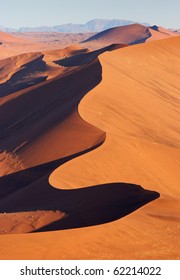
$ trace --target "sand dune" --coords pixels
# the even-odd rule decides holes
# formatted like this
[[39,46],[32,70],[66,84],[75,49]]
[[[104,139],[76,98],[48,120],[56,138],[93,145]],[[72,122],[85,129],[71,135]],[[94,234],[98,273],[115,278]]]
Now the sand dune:
[[[179,192],[179,177],[174,174],[178,174],[179,162],[178,154],[180,145],[179,138],[179,74],[180,68],[177,54],[180,42],[180,37],[164,40],[136,46],[125,48],[101,55],[100,59],[103,69],[103,79],[102,83],[82,100],[79,108],[80,114],[84,119],[105,131],[108,133],[105,144],[101,148],[82,157],[71,162],[60,168],[61,188],[63,181],[67,182],[69,187],[77,187],[86,182],[91,185],[95,183],[101,183],[107,180],[111,182],[113,178],[118,181],[121,180],[127,182],[128,178],[132,181],[139,183],[142,181],[144,186],[160,184],[164,189],[169,188],[169,184],[173,182],[173,188],[170,188],[174,193]],[[89,169],[90,173],[85,171],[80,179],[81,167],[75,164],[83,164],[85,170],[89,164],[93,165]],[[128,161],[129,157],[131,160],[127,168],[129,170],[122,175],[124,169],[124,162]],[[65,170],[74,165],[75,170],[71,169],[71,180]],[[97,153],[98,160],[93,160]],[[121,162],[117,162],[119,158],[123,158]],[[167,171],[172,167],[172,173]],[[138,179],[138,172],[142,179]],[[94,176],[90,175],[93,169]],[[156,68],[156,75],[153,73]],[[164,163],[161,166],[162,158]],[[157,177],[157,170],[160,174]],[[110,150],[113,146],[114,150]],[[80,170],[78,175],[77,170]],[[53,174],[51,177],[53,181]]]
[[24,40],[22,38],[18,38],[18,37],[12,35],[5,32],[0,31],[0,41],[3,43],[7,43],[11,42],[15,43],[19,42],[24,43]]
[[149,28],[139,24],[131,24],[131,25],[116,27],[103,31],[91,37],[84,41],[85,42],[95,41],[99,41],[103,42],[108,43],[112,41],[115,43],[128,43],[126,44],[132,43],[136,41],[143,40],[144,38],[144,41],[148,38],[150,37],[150,33]]
[[[7,58],[24,52],[33,50],[34,45],[32,43],[30,40],[21,38],[18,37],[4,32],[0,32],[0,59]],[[31,48],[33,49],[30,49]]]
[[24,53],[35,52],[42,52],[50,50],[54,50],[57,49],[57,50],[65,48],[69,45],[74,45],[86,39],[92,35],[91,33],[74,34],[64,33],[16,33],[12,35],[4,32],[0,32],[0,59],[8,58],[14,56]]
[[130,25],[117,27],[109,29],[94,35],[86,40],[82,42],[82,43],[86,45],[90,48],[94,49],[98,47],[102,47],[108,45],[108,44],[117,43],[132,44],[130,45],[142,43],[147,41],[151,41],[163,39],[176,36],[175,33],[171,32],[167,30],[157,26],[149,27],[144,26],[140,24],[132,24]]
[[[63,61],[66,57],[70,58],[75,56],[79,57],[79,55],[89,51],[86,49],[82,49],[76,45],[71,45],[71,46],[61,50],[51,51],[38,52],[23,54],[16,56],[0,60],[0,68],[4,70],[0,74],[0,97],[2,97],[18,91],[40,83],[47,80],[60,76],[67,74],[70,71],[72,71],[72,68],[62,67],[57,65],[56,61]],[[74,66],[73,71],[76,70]]]
[[[76,67],[72,67],[73,75],[68,74],[64,76],[60,75],[51,79],[18,92],[9,94],[1,99],[1,105],[0,109],[1,117],[1,146],[4,151],[8,152],[8,156],[2,153],[1,168],[1,175],[11,173],[13,169],[17,171],[19,170],[15,163],[9,164],[9,172],[5,167],[9,158],[9,154],[15,153],[17,162],[21,161],[22,166],[29,167],[53,160],[75,153],[92,146],[90,143],[92,142],[96,145],[96,138],[92,140],[88,140],[88,127],[90,126],[83,123],[77,113],[76,108],[79,102],[84,95],[101,81],[101,64],[96,60],[91,62],[88,66],[84,66],[77,71]],[[74,136],[78,140],[71,146],[66,148],[67,143],[72,141],[69,137],[69,131],[74,125]],[[89,133],[93,135],[97,136],[97,142],[103,133],[97,129],[92,127]],[[81,137],[80,133],[84,126],[87,127],[87,134],[82,142],[78,141]],[[51,153],[49,147],[50,141],[55,144],[57,137],[61,138],[55,150],[52,145]],[[82,77],[86,81],[83,85],[78,83]],[[89,80],[89,71],[94,73]],[[48,149],[48,153],[44,153],[42,149]],[[76,126],[76,118],[80,119]],[[22,156],[22,160],[17,159]],[[31,156],[28,155],[28,150]]]
[[[180,161],[179,144],[179,64],[178,56],[180,41],[178,37],[120,49],[125,45],[115,45],[91,52],[85,47],[74,46],[62,50],[27,54],[1,61],[1,68],[8,67],[0,76],[2,94],[0,100],[1,157],[0,200],[0,220],[3,225],[0,239],[2,259],[42,259],[166,259],[177,259],[179,254],[177,246],[178,234],[179,177],[178,170]],[[33,234],[9,235],[9,233],[34,232]],[[138,40],[146,37],[148,31],[143,29],[144,33]],[[142,209],[137,209],[152,201]],[[143,30],[138,26],[141,36]],[[44,81],[35,79],[44,77]],[[130,40],[135,39],[129,35]],[[40,231],[52,231],[46,233]]]
[[[178,171],[180,162],[179,121],[179,63],[177,54],[179,50],[180,37],[154,42],[144,45],[130,47],[101,55],[100,59],[103,69],[103,79],[101,84],[83,99],[80,105],[80,113],[83,118],[99,127],[107,133],[106,141],[100,148],[67,163],[52,173],[50,177],[50,182],[54,187],[79,188],[86,185],[97,185],[103,182],[132,182],[136,184],[141,184],[146,188],[152,188],[161,194],[161,198],[143,209],[138,213],[131,214],[123,223],[124,229],[121,228],[122,222],[116,223],[116,230],[113,226],[120,252],[116,252],[120,258],[128,256],[126,252],[127,248],[123,242],[129,243],[131,233],[127,233],[130,224],[134,231],[146,228],[146,232],[140,241],[138,237],[133,235],[133,240],[137,245],[138,249],[134,254],[134,258],[179,258],[178,250],[174,249],[179,233],[179,227],[176,223],[179,219],[179,183],[180,179]],[[148,217],[155,218],[156,228],[152,227],[152,221],[147,222]],[[101,243],[104,252],[103,244],[107,241],[107,235]],[[143,254],[141,250],[142,243],[145,250]],[[118,240],[124,235],[122,242]],[[122,231],[126,231],[126,237]],[[153,74],[156,68],[156,75]],[[113,253],[113,257],[118,256]]]
[[[81,49],[76,46],[57,51],[22,55],[1,61],[3,67],[7,69],[1,77],[4,82],[0,85],[2,94],[0,111],[2,116],[1,123],[1,175],[7,175],[2,177],[0,181],[1,211],[6,213],[0,215],[0,219],[3,225],[1,232],[3,234],[25,232],[33,231],[44,226],[49,224],[54,221],[64,218],[62,207],[62,194],[57,191],[49,185],[48,178],[51,172],[58,166],[73,157],[72,155],[76,153],[80,154],[87,150],[97,146],[105,140],[105,133],[82,120],[77,111],[77,106],[82,97],[101,80],[101,66],[96,58],[103,50],[95,54],[88,53],[84,60],[88,62],[82,66],[63,67],[59,65],[60,61],[65,59],[65,57],[75,57],[77,61],[79,55],[81,59],[81,53],[85,54],[88,49]],[[47,73],[47,78],[51,77],[44,82],[39,81],[36,85],[29,85],[29,80],[31,84],[37,76],[37,71],[41,79]],[[72,213],[77,207],[77,198],[72,205],[73,208]],[[86,81],[83,85],[79,84],[80,77]],[[68,195],[67,201],[72,198],[72,194]],[[89,73],[93,73],[90,80]],[[39,197],[35,202],[34,197]],[[42,180],[40,186],[38,180]],[[73,227],[68,221],[69,227]],[[17,89],[22,89],[17,92]],[[35,168],[29,168],[35,166]]]
[[82,45],[91,49],[92,50],[96,50],[107,46],[111,44],[134,44],[141,43],[147,41],[163,39],[169,37],[176,36],[175,32],[169,31],[161,27],[155,26],[148,28],[145,26],[138,24],[132,24],[130,25],[112,28],[96,34],[90,33],[43,33],[39,32],[33,33],[34,32],[26,33],[18,33],[8,34],[4,32],[0,32],[0,59],[2,59],[17,55],[24,53],[33,52],[41,52],[58,49],[62,49],[72,44],[78,44],[83,41]]
[[[77,111],[77,105],[84,95],[101,81],[101,67],[96,57],[102,53],[121,46],[112,45],[97,51],[85,53],[87,50],[68,49],[64,50],[63,55],[73,54],[75,55],[55,61],[55,66],[63,63],[68,59],[68,68],[73,68],[66,76],[59,75],[59,68],[57,67],[56,77],[18,92],[12,93],[17,90],[13,74],[9,81],[13,84],[12,92],[8,92],[8,84],[5,82],[6,96],[1,99],[2,130],[2,137],[1,146],[3,150],[1,162],[1,172],[3,176],[0,181],[1,189],[0,193],[1,197],[0,210],[5,213],[0,216],[3,225],[2,234],[60,229],[66,229],[83,227],[105,223],[118,219],[128,214],[159,196],[156,192],[145,190],[139,186],[128,184],[113,184],[90,187],[79,191],[65,192],[52,188],[48,182],[49,176],[56,167],[63,164],[73,158],[96,148],[105,141],[105,133],[82,120]],[[32,76],[33,70],[38,70],[37,65],[42,72],[47,68],[46,62],[42,62],[43,55],[37,53],[27,58],[33,60],[22,67],[19,59],[19,65],[22,69],[23,77],[18,72],[19,87],[24,87],[20,82],[30,71]],[[62,56],[61,52],[52,54],[48,52],[44,54],[47,62],[51,58],[55,59],[57,54]],[[95,197],[99,194],[105,198],[95,204]],[[19,56],[23,61],[27,60],[26,55]],[[86,82],[79,85],[79,81],[83,78]],[[33,68],[32,63],[39,61],[37,62]],[[37,104],[34,112],[33,105]],[[63,94],[66,93],[65,101]],[[28,84],[27,79],[24,84]],[[112,206],[107,208],[107,204]],[[41,103],[43,99],[43,107]]]

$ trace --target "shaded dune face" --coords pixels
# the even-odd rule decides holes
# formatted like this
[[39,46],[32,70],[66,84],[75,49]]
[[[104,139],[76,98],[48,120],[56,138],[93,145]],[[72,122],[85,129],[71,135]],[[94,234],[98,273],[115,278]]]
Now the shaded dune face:
[[152,35],[151,34],[148,28],[142,25],[138,24],[133,24],[131,25],[130,25],[119,27],[112,28],[101,32],[91,37],[83,42],[84,43],[92,41],[96,41],[96,42],[100,41],[108,43],[109,42],[112,40],[115,43],[125,43],[127,44],[142,40],[140,41],[144,42],[148,38]]
[[[12,233],[66,229],[90,226],[109,222],[123,217],[149,202],[159,197],[157,192],[145,190],[137,185],[122,183],[111,183],[103,185],[87,187],[80,190],[59,190],[52,187],[49,183],[49,177],[54,169],[72,159],[98,148],[105,140],[105,132],[83,121],[78,113],[78,105],[82,98],[102,80],[102,68],[97,56],[102,53],[121,46],[114,45],[97,51],[84,54],[76,54],[70,58],[57,60],[56,64],[61,65],[63,60],[63,66],[73,68],[64,76],[58,75],[51,79],[29,87],[27,81],[23,84],[24,77],[39,68],[39,72],[47,70],[47,64],[42,60],[44,56],[40,54],[33,60],[22,66],[20,70],[12,75],[9,80],[0,85],[7,96],[1,98],[0,113],[2,117],[0,125],[1,131],[1,173],[5,175],[0,178],[0,212],[6,212],[0,219],[4,221],[5,214],[8,222],[2,233]],[[18,92],[16,86],[17,80],[22,90]],[[31,215],[32,223],[27,221]],[[19,225],[15,226],[14,218]],[[47,216],[50,210],[52,215]],[[67,133],[66,126],[70,128]],[[10,88],[13,83],[13,89]]]
[[114,44],[107,46],[103,48],[93,51],[89,53],[82,53],[72,56],[74,57],[69,57],[59,60],[53,62],[55,63],[62,66],[66,67],[70,67],[81,66],[85,65],[94,59],[95,59],[101,54],[107,51],[113,51],[113,50],[128,46],[127,44]]
[[121,218],[129,214],[151,201],[158,198],[159,196],[158,192],[144,190],[141,186],[131,184],[121,183],[111,183],[109,184],[99,185],[88,187],[82,189],[72,190],[65,191],[60,194],[63,201],[68,201],[68,205],[64,206],[62,211],[66,213],[66,216],[63,220],[57,221],[46,226],[37,231],[46,231],[62,229],[67,229],[83,227],[98,225],[116,220]]
[[36,58],[30,62],[21,66],[18,72],[14,73],[9,80],[5,82],[0,84],[0,97],[2,97],[26,88],[32,85],[34,85],[46,80],[47,76],[43,76],[42,73],[46,68],[46,63],[42,60],[44,56],[40,54],[38,58]]
[[[113,183],[88,187],[80,189],[68,190],[59,190],[51,187],[51,186],[48,182],[49,175],[54,168],[73,158],[73,156],[61,160],[15,173],[0,178],[0,184],[7,188],[1,189],[1,202],[0,211],[4,213],[0,215],[0,221],[4,218],[10,219],[13,213],[16,215],[16,220],[18,221],[19,212],[21,214],[19,222],[19,226],[15,229],[12,221],[8,222],[8,230],[0,231],[1,234],[14,233],[24,232],[41,231],[48,231],[64,229],[68,229],[91,226],[110,222],[121,218],[127,215],[151,201],[158,198],[159,194],[154,191],[149,191],[144,189],[140,186],[132,184],[120,183]],[[28,228],[26,219],[28,215],[32,215],[32,211],[36,218],[42,212],[44,216],[51,212],[58,213],[57,221],[51,221],[51,219],[47,219],[42,228],[40,223],[32,227],[33,219]],[[34,173],[36,177],[32,178]],[[10,222],[13,226],[10,226]],[[74,155],[75,157],[79,155]]]
[[108,44],[116,43],[117,44],[127,44],[131,45],[143,43],[147,41],[150,41],[163,39],[175,36],[175,33],[169,31],[162,28],[147,27],[140,24],[129,24],[131,25],[117,27],[106,30],[98,33],[89,38],[82,42],[82,46],[83,45],[87,46],[93,49],[97,49],[97,46],[102,47],[107,45]]
[[[16,92],[40,83],[43,81],[51,79],[57,77],[67,75],[68,71],[72,71],[72,67],[66,68],[59,66],[53,60],[61,58],[60,61],[65,57],[68,57],[71,61],[75,55],[78,57],[80,62],[80,58],[79,56],[85,52],[88,52],[88,49],[81,49],[76,46],[71,46],[73,47],[68,47],[62,50],[53,51],[49,51],[30,53],[23,54],[9,58],[4,59],[0,61],[0,98]],[[91,54],[89,61],[92,61]],[[74,66],[73,70],[76,68]]]
[[[11,98],[0,107],[0,114],[2,115],[1,124],[1,130],[2,144],[5,150],[12,152],[20,146],[22,147],[23,143],[27,143],[28,146],[37,138],[41,136],[41,134],[46,132],[46,130],[50,129],[61,122],[75,110],[79,102],[84,95],[101,81],[101,67],[99,61],[94,61],[84,69],[80,69],[71,76],[71,75],[62,78],[60,77],[34,87],[29,90],[25,90],[18,94],[11,95]],[[79,85],[79,79],[84,78],[85,82]],[[89,76],[89,70],[92,71],[93,75]]]

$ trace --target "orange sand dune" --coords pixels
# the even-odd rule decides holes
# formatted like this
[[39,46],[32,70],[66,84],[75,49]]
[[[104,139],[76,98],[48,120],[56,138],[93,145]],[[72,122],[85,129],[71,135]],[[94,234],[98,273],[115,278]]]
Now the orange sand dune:
[[86,33],[73,34],[73,33],[19,33],[8,34],[4,32],[0,32],[0,59],[6,58],[24,53],[33,52],[43,52],[49,50],[62,49],[69,45],[74,44],[78,44],[82,41],[84,46],[94,50],[104,47],[111,44],[134,44],[141,43],[147,41],[163,39],[169,37],[175,36],[176,34],[165,29],[161,27],[155,26],[148,28],[142,25],[138,24],[134,24],[126,26],[112,28],[96,34]]
[[144,42],[149,36],[150,38],[150,33],[149,28],[139,24],[132,24],[130,25],[117,27],[111,28],[107,30],[100,32],[97,34],[84,41],[84,42],[99,41],[103,42],[108,43],[112,41],[114,43],[130,43],[144,39]]
[[29,40],[25,40],[16,36],[9,34],[5,32],[0,31],[0,42],[5,43],[14,42],[12,43],[20,42],[21,42],[21,43],[25,41],[25,42]]
[[[0,86],[2,93],[0,110],[2,118],[0,123],[1,129],[1,151],[0,155],[1,159],[1,175],[7,175],[0,178],[0,199],[1,197],[0,209],[4,214],[0,214],[0,220],[2,224],[1,234],[25,232],[33,231],[55,221],[64,218],[62,194],[57,191],[48,184],[48,178],[51,172],[58,166],[71,158],[71,154],[80,153],[97,146],[103,142],[105,138],[105,133],[82,120],[77,112],[77,106],[81,98],[93,87],[101,80],[101,66],[96,58],[96,56],[105,50],[86,54],[87,49],[81,49],[74,46],[62,50],[51,52],[29,54],[25,54],[1,61],[3,71],[2,78],[4,82]],[[71,67],[61,67],[61,60],[70,59],[71,55],[73,62],[75,57],[76,65]],[[34,85],[29,85],[29,80],[32,84],[34,78],[38,76],[42,78],[47,73],[48,80],[43,82],[41,81]],[[79,64],[82,64],[82,58],[81,54],[85,54],[83,67],[78,67],[78,57],[80,57]],[[71,206],[74,212],[77,207],[77,198]],[[84,78],[84,85],[79,84],[80,78]],[[74,227],[71,222],[65,222],[70,227]],[[72,194],[68,195],[67,202],[72,198]],[[17,87],[22,90],[16,93]],[[89,73],[93,74],[89,80]],[[35,199],[38,193],[39,200]],[[38,166],[34,168],[28,168],[33,166]],[[40,178],[41,184],[38,183]]]
[[[76,109],[79,102],[84,95],[101,81],[101,67],[98,61],[94,60],[86,66],[84,66],[75,71],[72,75],[58,76],[30,87],[14,93],[8,93],[8,95],[0,99],[1,105],[0,109],[1,119],[1,176],[22,169],[22,165],[27,168],[63,157],[80,151],[88,148],[92,146],[91,142],[96,145],[96,138],[97,136],[97,142],[103,133],[97,128],[93,128],[90,124],[90,135],[96,135],[95,139],[88,139],[88,129],[89,125],[84,123],[78,115]],[[77,141],[66,148],[67,143],[72,141],[69,130],[77,136]],[[87,141],[80,141],[84,125],[87,133]],[[60,139],[57,147],[54,150],[54,144],[56,144],[57,137]],[[82,84],[78,84],[81,77],[86,81]],[[11,156],[13,153],[16,159],[13,163]],[[89,79],[89,71],[92,71],[93,75]],[[48,149],[48,153],[43,153],[44,149]],[[49,149],[50,142],[52,145],[52,149]],[[76,125],[76,118],[80,121]]]
[[31,33],[26,34],[20,33],[16,33],[12,35],[4,32],[0,32],[0,59],[8,58],[12,56],[18,55],[23,53],[36,52],[42,52],[50,50],[53,50],[58,49],[56,50],[62,49],[68,46],[68,45],[77,44],[92,35],[92,34],[87,33],[83,34],[78,34],[44,33],[35,33],[31,34]]
[[[180,37],[169,39],[131,47],[104,54],[99,57],[103,68],[103,80],[101,84],[83,99],[80,105],[80,114],[86,120],[107,132],[106,141],[100,148],[73,160],[65,164],[52,173],[50,177],[50,182],[53,186],[63,188],[80,188],[87,185],[94,185],[112,182],[129,182],[142,185],[146,188],[154,189],[160,193],[161,199],[145,207],[141,210],[130,215],[122,221],[116,222],[116,227],[112,225],[114,231],[113,240],[118,246],[119,250],[112,253],[113,257],[128,258],[127,247],[134,248],[131,241],[131,246],[127,245],[133,234],[133,241],[137,246],[136,253],[128,253],[136,258],[179,258],[179,252],[177,248],[177,241],[180,229],[178,224],[179,218],[179,185],[180,179],[178,170],[180,165],[179,108],[180,99],[179,94],[179,84],[180,64],[179,57]],[[101,243],[103,253],[108,257],[108,251],[104,244],[107,244],[107,234],[105,234]],[[108,240],[108,248],[114,245]],[[90,241],[91,234],[86,233]],[[137,235],[141,232],[141,240]],[[142,229],[147,229],[142,234]],[[105,231],[110,230],[107,226]]]
[[132,24],[130,25],[117,27],[106,30],[94,35],[83,42],[82,43],[87,46],[93,49],[100,47],[106,46],[106,45],[114,43],[135,44],[144,43],[142,42],[164,39],[169,37],[176,36],[175,33],[169,31],[165,29],[155,26],[151,28],[144,26],[140,24]]
[[[62,52],[58,51],[53,53],[45,52],[46,61],[54,60],[58,55],[60,59],[53,62],[57,65],[64,64],[68,68],[74,68],[65,76],[59,75],[59,68],[55,71],[57,76],[51,79],[15,93],[6,91],[7,96],[1,99],[1,106],[2,124],[1,128],[2,134],[1,146],[3,150],[1,161],[1,174],[7,175],[0,178],[1,189],[0,194],[1,198],[0,209],[4,213],[0,215],[0,219],[3,226],[1,230],[2,234],[29,232],[38,230],[42,231],[51,230],[76,228],[110,222],[128,214],[159,196],[157,192],[147,191],[139,186],[127,184],[113,184],[90,187],[81,191],[63,192],[51,187],[48,181],[49,176],[56,167],[77,156],[96,148],[105,141],[105,133],[82,120],[76,110],[80,99],[94,86],[101,81],[101,67],[96,57],[103,52],[121,47],[115,45],[96,51],[86,53],[87,49],[67,49]],[[30,65],[31,76],[34,69],[31,64],[38,60],[35,70],[38,66],[42,67],[42,53],[31,55],[27,58],[32,61],[20,67],[22,73],[22,77],[18,73],[18,80],[27,75],[26,67]],[[98,195],[102,195],[104,199],[97,203],[95,208],[94,198]],[[10,78],[13,90],[16,82]],[[19,56],[23,61],[27,59],[26,55]],[[83,78],[84,83],[79,85],[79,80]],[[7,81],[4,87],[8,88]],[[43,69],[48,67],[43,64]],[[111,208],[107,207],[110,203]]]
[[[50,66],[57,67],[52,78],[17,92],[11,93],[0,99],[1,129],[1,170],[0,187],[0,212],[8,212],[0,215],[0,220],[4,226],[1,233],[14,233],[36,231],[62,230],[55,232],[0,236],[1,259],[152,259],[170,259],[179,257],[177,244],[179,231],[178,220],[179,189],[177,184],[179,180],[177,170],[179,165],[178,110],[179,95],[178,80],[179,63],[178,58],[180,40],[179,37],[121,49],[99,55],[109,48],[95,52],[83,53],[76,50],[71,58],[61,56],[53,63],[55,54],[49,54]],[[93,89],[82,101],[79,110],[80,114],[89,124],[81,119],[77,110],[80,100]],[[138,210],[142,206],[159,197],[160,192],[161,198]],[[66,75],[59,72],[59,67],[65,67]],[[57,188],[78,188],[69,190],[61,190]],[[37,54],[37,58],[42,62],[42,57]],[[48,53],[43,58],[48,60]],[[100,55],[100,62],[95,56]]]
[[[4,32],[0,32],[0,59],[9,58],[7,57],[13,56],[18,54],[23,53],[27,51],[31,51],[35,50],[35,44],[33,44],[31,40],[17,37],[17,36],[12,35]],[[36,45],[36,49],[37,51],[37,47]]]
[[[79,108],[80,114],[84,119],[107,132],[107,138],[105,144],[100,148],[82,157],[74,160],[59,169],[60,187],[65,180],[67,187],[78,187],[83,186],[85,182],[89,184],[100,183],[115,180],[131,181],[138,183],[143,182],[144,186],[148,186],[151,181],[151,186],[159,185],[168,193],[179,194],[179,179],[178,175],[179,163],[179,150],[180,146],[179,129],[179,105],[180,101],[179,90],[179,73],[180,71],[178,50],[180,43],[180,36],[162,41],[151,42],[147,44],[124,48],[116,51],[106,53],[100,56],[100,61],[103,68],[103,79],[102,83],[82,100]],[[75,164],[83,164],[85,170],[80,178],[81,168]],[[131,160],[126,170],[123,165],[130,158]],[[91,176],[92,169],[85,169],[90,163],[92,166],[94,176]],[[68,173],[69,167],[71,171],[71,179],[69,178]],[[173,188],[169,188],[169,182],[173,183]],[[96,153],[99,160],[95,161]],[[53,180],[55,173],[50,177]],[[119,158],[123,158],[119,163]],[[110,150],[113,146],[114,150]]]
[[[12,57],[0,60],[0,67],[2,70],[0,73],[0,98],[14,92],[21,90],[40,83],[43,81],[51,79],[60,76],[66,75],[70,72],[75,71],[80,65],[80,60],[82,65],[88,62],[88,61],[92,61],[93,57],[96,58],[98,54],[102,52],[103,50],[89,54],[88,55],[89,50],[86,48],[82,48],[78,45],[72,45],[64,49],[51,51],[38,52],[22,54]],[[65,67],[64,63],[69,60],[72,61],[76,59],[78,63],[71,63],[70,67]],[[1,103],[6,100],[0,100]]]

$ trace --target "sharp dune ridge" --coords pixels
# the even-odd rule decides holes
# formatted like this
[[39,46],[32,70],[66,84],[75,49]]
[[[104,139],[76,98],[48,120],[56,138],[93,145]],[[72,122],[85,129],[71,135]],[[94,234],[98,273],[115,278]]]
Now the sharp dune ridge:
[[147,27],[140,24],[129,24],[131,25],[115,27],[98,33],[87,39],[82,42],[82,44],[86,45],[91,48],[98,47],[96,46],[102,47],[106,45],[106,44],[117,43],[133,45],[150,41],[158,40],[176,36],[176,34],[167,30],[157,26]]
[[110,40],[112,40],[116,42],[117,41],[123,43],[132,43],[141,40],[147,41],[145,40],[151,36],[151,34],[149,28],[145,26],[138,24],[132,24],[132,25],[117,27],[112,28],[101,32],[91,37],[84,41],[85,42],[94,41],[103,41],[107,42]]
[[[0,61],[0,68],[4,69],[0,76],[1,88],[0,109],[1,118],[0,127],[1,131],[0,142],[1,146],[0,161],[1,170],[0,187],[0,220],[2,225],[0,242],[2,249],[1,258],[23,258],[52,259],[56,258],[67,259],[79,258],[84,259],[115,259],[178,258],[178,251],[172,249],[177,241],[178,227],[174,222],[178,220],[179,191],[177,170],[179,165],[178,110],[179,95],[178,78],[179,65],[177,56],[180,42],[179,37],[146,43],[142,45],[128,46],[133,40],[130,28],[130,41],[120,42],[116,34],[111,39],[115,44],[108,46],[108,41],[97,50],[97,43],[92,43],[91,50],[82,44],[55,51],[46,51],[24,54]],[[149,30],[145,29],[138,25],[133,25],[142,35],[136,43],[140,43]],[[21,233],[21,243],[17,249],[14,244],[14,240],[19,241],[18,235],[8,235],[14,233]],[[38,253],[33,253],[32,245],[38,241]],[[160,32],[154,27],[151,32]],[[27,237],[26,232],[35,232]],[[3,246],[5,242],[10,247]],[[68,244],[69,251],[64,244]],[[169,37],[173,34],[165,34]],[[162,231],[164,235],[161,239]]]
[[[6,114],[1,129],[3,142],[7,143],[4,149],[16,155],[21,165],[13,166],[24,170],[1,177],[1,185],[4,186],[1,192],[1,211],[8,213],[16,213],[16,221],[20,216],[20,227],[12,223],[12,227],[8,226],[9,229],[3,229],[2,233],[15,233],[21,231],[36,230],[34,223],[38,226],[42,224],[36,221],[38,215],[38,220],[51,211],[60,211],[60,221],[56,223],[49,220],[49,225],[43,227],[37,230],[45,231],[55,229],[64,229],[88,226],[108,222],[121,217],[130,213],[136,209],[159,196],[156,192],[145,191],[141,187],[133,185],[120,183],[104,185],[98,186],[101,191],[102,201],[97,203],[96,210],[93,210],[95,205],[95,198],[98,194],[98,187],[90,187],[81,191],[61,191],[53,188],[48,184],[48,179],[54,168],[77,156],[84,154],[96,148],[105,141],[105,133],[84,122],[77,113],[77,106],[84,95],[92,88],[101,81],[101,68],[97,56],[106,51],[110,51],[117,48],[116,44],[96,51],[83,54],[79,53],[62,60],[67,60],[71,62],[65,67],[76,67],[76,71],[71,72],[64,76],[56,77],[44,83],[26,89],[16,93],[16,86],[12,76],[10,80],[13,85],[11,93],[8,90],[7,82],[5,83],[6,93],[9,99],[1,107],[1,114],[4,115],[6,110],[10,115]],[[60,143],[52,144],[53,149],[48,149],[48,158],[42,158],[41,151],[44,150],[44,145],[50,145],[49,138],[53,137],[45,134],[51,134],[51,130],[57,129],[54,125],[58,126],[67,117],[68,126],[75,119],[73,126],[84,124],[86,136],[81,133],[78,137],[76,146],[72,149],[72,138],[66,148],[59,146],[65,139]],[[72,100],[72,92],[69,91],[70,102],[66,94],[66,99],[59,102],[63,103],[65,111],[58,111],[58,119],[52,118],[53,123],[46,121],[46,127],[40,124],[42,130],[33,130],[34,122],[40,121],[44,121],[44,117],[41,111],[45,112],[45,101],[47,97],[48,106],[48,110],[52,113],[54,106],[52,102],[52,110],[50,110],[49,95],[49,91],[52,87],[57,88],[51,96],[51,103],[54,96],[57,105],[56,95],[62,94],[65,89],[67,95],[68,90],[69,78],[71,82],[70,89],[78,88],[78,92]],[[38,71],[42,71],[47,68],[45,62],[41,62],[44,55],[40,54],[34,55],[33,53],[32,61],[22,65],[18,72],[18,81],[22,79],[19,73],[23,72],[23,79],[29,72]],[[32,218],[33,225],[24,226],[22,215],[18,215],[24,211],[24,217],[27,217],[29,211],[32,217],[36,217],[35,222]],[[93,74],[92,79],[85,83],[85,89],[78,87],[79,75],[85,79],[89,78],[89,73]],[[32,107],[29,107],[31,99],[36,105],[37,118],[34,119],[35,111],[33,114],[28,112],[28,108],[32,111]],[[7,164],[6,156],[1,162],[3,171],[4,162]],[[15,123],[9,126],[8,124],[11,119],[15,119]],[[39,98],[43,101],[43,109],[38,102]],[[30,124],[29,131],[31,131],[31,135],[27,136],[27,128]],[[9,137],[9,133],[11,133],[10,141],[4,139],[4,137]],[[12,221],[15,221],[11,214],[6,214],[7,218],[10,215]],[[111,202],[109,195],[115,193]],[[59,60],[54,62],[59,65],[63,63]],[[63,157],[66,149],[69,156]],[[41,211],[36,214],[32,215],[32,211]],[[23,104],[25,111],[20,110]],[[86,208],[87,200],[90,207]],[[65,134],[62,127],[59,130]],[[49,113],[45,113],[46,119]],[[71,138],[74,135],[70,131]],[[38,135],[44,135],[39,139]],[[77,154],[71,154],[73,150]],[[26,170],[23,168],[31,166]],[[72,75],[74,75],[74,85]],[[20,87],[25,87],[20,83]],[[82,142],[80,136],[84,138]],[[86,137],[86,143],[83,143]],[[35,155],[35,157],[29,155],[31,154]],[[29,66],[30,70],[26,70]],[[19,133],[20,137],[16,137]],[[135,196],[133,194],[135,188]],[[45,162],[54,160],[48,163]],[[89,129],[90,137],[88,134]]]
[[[179,258],[178,250],[173,249],[179,234],[179,226],[174,222],[179,220],[179,166],[180,161],[179,142],[179,79],[180,70],[179,65],[179,54],[180,37],[167,39],[148,43],[144,45],[136,45],[100,55],[99,58],[104,72],[102,82],[93,90],[93,94],[88,94],[81,102],[79,111],[83,118],[99,127],[107,132],[107,137],[105,142],[100,148],[67,163],[53,172],[50,177],[50,183],[54,186],[67,188],[82,188],[85,183],[90,185],[112,182],[112,179],[125,182],[129,180],[136,184],[141,184],[148,189],[150,185],[161,194],[161,198],[152,204],[142,209],[138,223],[140,228],[146,227],[146,234],[143,240],[145,251],[150,252],[143,256],[141,250],[133,256],[140,258],[165,258]],[[154,228],[151,223],[144,225],[147,215],[158,219],[158,225]],[[131,223],[136,227],[133,220],[135,216],[131,214],[124,223],[126,230]],[[139,245],[138,249],[142,247],[141,241],[133,236]],[[121,241],[119,249],[127,250]],[[150,243],[159,249],[150,249]],[[162,241],[158,244],[161,235],[164,228]],[[129,242],[129,238],[124,237],[125,241]],[[118,237],[123,236],[122,230]],[[122,255],[116,251],[119,257]],[[123,256],[129,256],[125,252]],[[171,216],[171,223],[168,217]],[[163,249],[165,246],[168,250]]]

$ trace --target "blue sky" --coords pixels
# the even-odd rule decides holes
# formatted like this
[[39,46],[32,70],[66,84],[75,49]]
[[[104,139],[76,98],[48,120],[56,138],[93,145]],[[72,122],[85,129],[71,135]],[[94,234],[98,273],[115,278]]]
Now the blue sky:
[[32,27],[45,25],[50,26],[66,23],[85,23],[89,20],[97,18],[112,19],[120,19],[133,20],[139,22],[146,22],[152,25],[155,24],[172,28],[180,28],[180,0],[83,0],[17,0],[0,0],[0,25],[3,25],[7,27],[13,27],[15,28],[25,26]]

